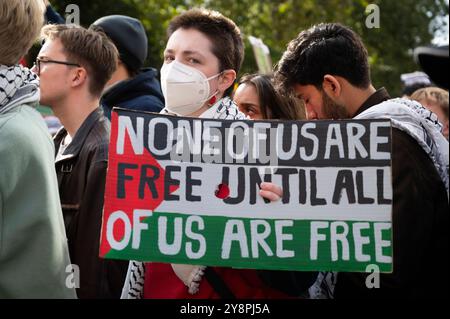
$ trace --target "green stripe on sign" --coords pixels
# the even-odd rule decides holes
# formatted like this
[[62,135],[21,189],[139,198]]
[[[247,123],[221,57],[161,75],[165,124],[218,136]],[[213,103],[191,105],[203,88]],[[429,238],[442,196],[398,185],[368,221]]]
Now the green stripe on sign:
[[[377,265],[381,272],[392,272],[391,222],[378,222],[286,220],[270,220],[188,215],[169,213],[155,213],[141,223],[148,225],[148,229],[134,225],[136,229],[141,229],[138,243],[139,233],[129,235],[129,244],[121,251],[112,249],[105,258],[217,266],[225,266],[239,268],[282,270],[327,271],[348,271],[365,272],[368,265]],[[135,236],[135,250],[131,247]]]

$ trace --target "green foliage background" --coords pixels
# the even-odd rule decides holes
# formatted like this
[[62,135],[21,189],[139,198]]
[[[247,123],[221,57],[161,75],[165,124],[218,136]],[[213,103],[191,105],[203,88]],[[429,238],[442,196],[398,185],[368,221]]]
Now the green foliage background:
[[[217,10],[234,20],[241,29],[244,35],[251,35],[261,38],[269,46],[274,64],[278,61],[290,40],[294,38],[300,31],[314,24],[322,22],[340,22],[353,28],[363,39],[369,51],[373,82],[376,87],[386,86],[393,96],[401,94],[400,74],[420,69],[413,60],[412,51],[417,46],[430,44],[436,29],[443,27],[432,23],[436,17],[448,14],[448,5],[445,0],[291,0],[284,1],[278,0],[164,0],[112,0],[108,1],[92,0],[51,0],[52,6],[64,16],[66,6],[72,3],[79,5],[81,13],[81,25],[88,26],[99,17],[112,14],[122,14],[139,18],[143,23],[149,36],[149,53],[147,64],[159,68],[162,63],[162,54],[166,40],[166,27],[172,17],[191,7],[205,7]],[[380,9],[380,28],[368,29],[365,25],[366,17],[365,8],[370,4],[377,4]],[[250,45],[246,39],[246,57],[241,73],[256,72],[257,68]]]

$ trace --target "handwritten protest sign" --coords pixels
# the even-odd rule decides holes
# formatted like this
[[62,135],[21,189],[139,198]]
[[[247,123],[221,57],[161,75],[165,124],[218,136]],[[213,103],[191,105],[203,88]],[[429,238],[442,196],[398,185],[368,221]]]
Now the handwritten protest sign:
[[[230,121],[175,117],[116,109],[112,112],[112,127],[100,253],[103,258],[140,260],[260,269],[359,271],[364,271],[369,264],[377,265],[382,272],[392,272],[392,240],[391,131],[390,120],[354,121],[276,122]],[[259,186],[262,181],[272,182],[283,187],[283,199],[277,202],[267,202],[259,194]]]

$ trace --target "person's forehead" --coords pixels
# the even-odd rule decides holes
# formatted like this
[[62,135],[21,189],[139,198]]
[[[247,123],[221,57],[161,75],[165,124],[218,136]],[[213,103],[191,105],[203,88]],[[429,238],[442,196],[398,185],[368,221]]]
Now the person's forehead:
[[254,105],[259,107],[259,98],[256,89],[253,85],[249,84],[241,84],[236,91],[234,97],[235,102],[239,104],[243,104]]
[[41,49],[39,53],[39,57],[44,55],[46,56],[50,55],[54,57],[58,56],[63,57],[65,56],[64,52],[64,48],[60,40],[56,38],[57,39],[52,39],[46,40]]
[[294,84],[293,88],[299,98],[303,98],[306,95],[316,95],[320,93],[318,89],[314,86],[312,85],[308,85]]
[[178,52],[182,52],[186,51],[191,52],[200,52],[204,54],[212,53],[211,49],[213,44],[207,36],[201,32],[195,29],[184,29],[180,28],[173,33],[170,37],[168,41],[165,49]]
[[240,84],[237,89],[235,95],[238,96],[249,98],[252,98],[257,97],[257,92],[255,86],[251,84],[247,83],[242,83],[244,84]]

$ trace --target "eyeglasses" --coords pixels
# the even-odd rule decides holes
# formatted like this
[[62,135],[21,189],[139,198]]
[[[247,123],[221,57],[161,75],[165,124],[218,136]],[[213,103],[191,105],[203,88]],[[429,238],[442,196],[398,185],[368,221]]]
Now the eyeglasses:
[[41,69],[41,63],[51,63],[64,65],[78,67],[82,67],[79,64],[70,62],[63,61],[51,60],[37,58],[35,62],[34,67],[36,71],[37,74],[39,74]]

